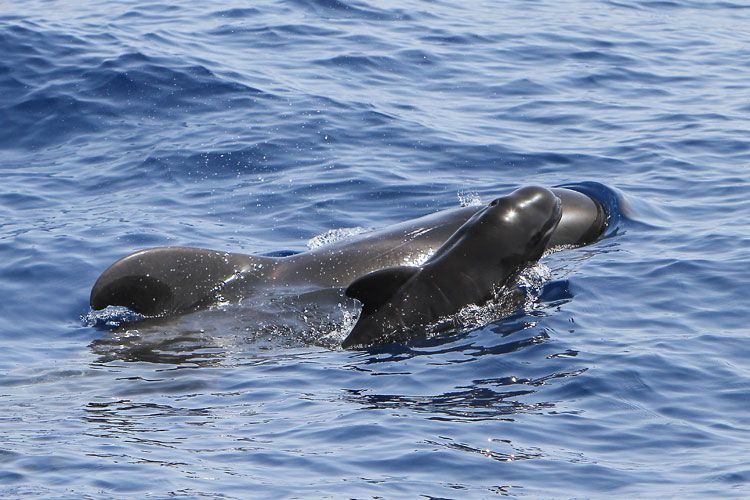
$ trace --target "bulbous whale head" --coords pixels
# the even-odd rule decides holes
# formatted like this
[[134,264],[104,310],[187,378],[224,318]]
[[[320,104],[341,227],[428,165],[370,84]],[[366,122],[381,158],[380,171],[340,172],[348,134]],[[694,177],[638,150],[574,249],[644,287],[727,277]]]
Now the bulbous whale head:
[[485,266],[498,265],[504,267],[515,267],[517,262],[533,261],[540,258],[561,218],[561,201],[550,189],[534,186],[521,188],[508,195],[496,199],[483,209],[479,211],[457,230],[435,253],[430,260],[435,263],[443,263],[450,259],[457,268],[461,261],[465,267],[475,267],[476,263],[481,263]]
[[[522,254],[525,260],[536,260],[541,257],[553,232],[560,221],[562,216],[561,201],[551,190],[536,186],[527,186],[519,189],[507,196],[493,200],[487,208],[485,216],[493,217],[499,233],[494,233],[502,238],[503,252],[508,253]],[[510,251],[515,247],[515,252]]]

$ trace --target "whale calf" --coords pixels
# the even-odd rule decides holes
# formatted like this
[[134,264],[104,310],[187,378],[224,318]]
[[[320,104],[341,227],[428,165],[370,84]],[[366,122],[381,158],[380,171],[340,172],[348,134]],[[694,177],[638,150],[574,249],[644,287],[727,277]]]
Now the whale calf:
[[[284,257],[269,257],[187,247],[161,247],[137,251],[115,262],[98,277],[91,291],[90,306],[96,310],[111,306],[123,306],[146,317],[162,317],[182,314],[208,307],[218,302],[236,302],[251,296],[262,294],[274,287],[295,287],[301,289],[346,288],[359,278],[377,270],[403,265],[431,254],[449,240],[463,224],[479,213],[485,211],[484,207],[472,206],[446,210],[362,234],[305,252]],[[591,243],[601,235],[606,225],[607,214],[599,202],[582,193],[567,188],[554,188],[550,190],[561,202],[561,218],[546,243],[545,249],[563,246],[579,246]]]
[[357,322],[342,344],[343,347],[366,346],[409,338],[423,332],[425,327],[435,324],[440,318],[456,313],[469,304],[480,304],[492,299],[497,288],[504,285],[527,265],[540,259],[560,221],[562,213],[560,200],[551,190],[533,186],[519,189],[507,196],[496,199],[469,219],[421,266],[404,266],[379,270],[358,279],[346,289],[346,295],[360,301],[363,307]]

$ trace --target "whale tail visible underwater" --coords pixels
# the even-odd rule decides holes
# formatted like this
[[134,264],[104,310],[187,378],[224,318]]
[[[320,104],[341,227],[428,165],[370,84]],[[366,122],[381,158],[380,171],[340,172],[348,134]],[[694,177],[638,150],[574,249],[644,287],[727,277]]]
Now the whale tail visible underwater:
[[365,346],[407,339],[424,333],[427,327],[471,304],[480,304],[491,299],[497,288],[503,286],[526,266],[541,258],[553,233],[561,219],[561,201],[551,190],[538,187],[526,187],[495,200],[487,207],[477,213],[462,226],[421,267],[398,267],[376,271],[357,280],[347,288],[346,295],[362,302],[363,308],[359,318],[352,331],[342,343],[343,347]]

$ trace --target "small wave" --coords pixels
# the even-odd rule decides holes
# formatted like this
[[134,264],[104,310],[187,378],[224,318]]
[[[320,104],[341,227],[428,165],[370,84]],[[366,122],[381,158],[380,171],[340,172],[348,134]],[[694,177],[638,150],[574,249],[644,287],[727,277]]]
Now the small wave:
[[83,133],[90,133],[99,130],[103,121],[113,116],[111,109],[78,98],[73,95],[61,92],[42,90],[31,94],[23,100],[5,109],[0,109],[0,120],[4,123],[0,133],[0,147],[14,148],[25,147],[33,149],[67,140]]
[[197,181],[210,178],[236,177],[241,174],[274,172],[285,167],[280,159],[286,159],[284,146],[270,141],[265,141],[235,150],[211,151],[201,152],[179,151],[167,151],[150,155],[134,167],[164,176],[187,179],[191,178]]
[[434,34],[426,35],[420,38],[426,42],[435,43],[443,45],[463,45],[484,44],[492,42],[492,38],[473,33],[451,34],[447,32],[439,32],[439,31]]
[[537,96],[555,94],[555,91],[543,85],[539,84],[528,78],[521,78],[503,84],[490,87],[489,90],[497,95],[508,96]]
[[211,102],[230,94],[261,95],[262,91],[220,77],[204,66],[185,64],[175,61],[151,57],[139,52],[128,52],[115,58],[103,61],[97,67],[83,73],[84,82],[80,86],[83,95],[126,101],[137,109],[150,110],[177,107],[188,110],[205,105],[207,99]]
[[380,55],[346,54],[348,55],[338,55],[330,58],[313,61],[323,66],[346,69],[359,72],[370,72],[382,75],[388,73],[401,73],[404,69],[400,61],[394,58]]
[[4,26],[0,22],[0,48],[4,55],[3,64],[0,68],[0,85],[4,91],[0,100],[0,121],[4,122],[0,136],[0,146],[34,148],[66,141],[117,126],[131,118],[156,120],[177,115],[189,115],[197,111],[215,111],[240,106],[244,108],[256,105],[256,100],[267,96],[264,92],[239,81],[237,75],[219,75],[204,65],[173,57],[155,57],[133,49],[123,51],[119,45],[113,55],[111,45],[117,38],[108,39],[95,51],[91,43],[97,37],[84,39],[31,24]]
[[293,3],[313,12],[319,16],[325,18],[355,18],[373,20],[391,21],[396,20],[408,20],[412,18],[407,12],[401,9],[395,9],[391,11],[377,8],[361,2],[350,1],[346,2],[339,0],[294,0]]
[[256,16],[262,13],[261,11],[255,8],[250,7],[248,8],[235,8],[223,10],[215,11],[212,15],[216,17],[224,18],[241,19]]

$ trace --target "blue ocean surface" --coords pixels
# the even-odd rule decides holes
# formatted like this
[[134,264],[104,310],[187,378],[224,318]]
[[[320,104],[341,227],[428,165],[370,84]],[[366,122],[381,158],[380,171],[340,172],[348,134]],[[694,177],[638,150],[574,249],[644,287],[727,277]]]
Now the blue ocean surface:
[[[738,0],[566,0],[454,2],[439,0],[103,1],[8,1],[0,3],[0,496],[59,498],[312,498],[665,497],[750,497],[750,3]],[[328,235],[381,227],[466,203],[485,203],[524,184],[551,186],[572,183],[602,199],[610,211],[610,227],[597,244],[548,255],[529,272],[536,277],[527,304],[507,316],[434,338],[357,351],[336,347],[346,331],[265,330],[249,316],[146,335],[107,326],[115,316],[89,310],[89,292],[98,275],[115,260],[137,249],[170,244],[258,254],[299,252]]]

